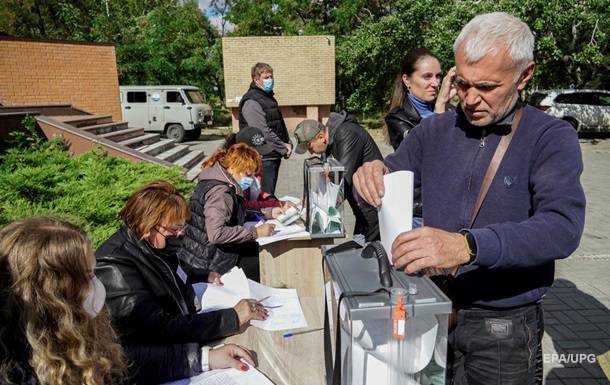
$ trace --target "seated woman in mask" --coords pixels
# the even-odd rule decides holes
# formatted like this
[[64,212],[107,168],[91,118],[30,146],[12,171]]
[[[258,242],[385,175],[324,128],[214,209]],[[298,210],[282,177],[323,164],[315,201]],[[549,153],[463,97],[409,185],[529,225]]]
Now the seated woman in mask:
[[247,370],[241,359],[254,364],[249,352],[238,346],[230,344],[210,350],[205,343],[239,332],[247,327],[251,319],[263,320],[267,315],[266,310],[256,300],[242,300],[233,308],[197,314],[199,305],[192,287],[179,267],[175,244],[176,237],[181,236],[189,213],[186,201],[172,185],[166,182],[159,181],[150,183],[134,193],[119,214],[124,225],[96,251],[97,264],[95,272],[106,288],[107,294],[107,304],[113,323],[128,357],[132,362],[132,381],[138,384],[156,384],[197,375],[206,370],[230,367]]
[[[263,172],[262,168],[253,176],[253,181],[250,187],[244,191],[245,206],[248,212],[248,221],[276,218],[290,207],[296,206],[289,202],[283,202],[279,200],[273,195],[262,190],[262,176]],[[273,149],[271,145],[265,139],[262,131],[258,128],[248,126],[243,128],[237,133],[230,134],[226,139],[223,148],[227,150],[233,145],[237,143],[244,143],[254,149],[263,157],[271,153]]]
[[244,192],[252,185],[254,176],[262,166],[261,158],[258,152],[244,143],[237,143],[226,149],[220,148],[203,163],[203,169],[198,177],[199,182],[190,200],[190,218],[186,227],[184,240],[178,255],[184,266],[189,278],[220,284],[220,276],[236,266],[241,267],[248,278],[259,282],[258,246],[255,241],[256,238],[273,234],[274,226],[270,224],[263,224],[257,227],[243,227],[246,220],[246,210]]
[[107,311],[104,307],[105,292],[103,286],[94,275],[95,260],[90,242],[83,231],[67,222],[51,218],[31,218],[10,223],[0,230],[0,384],[50,385],[59,384],[111,385],[128,383],[123,381],[126,368],[123,352],[111,327]]

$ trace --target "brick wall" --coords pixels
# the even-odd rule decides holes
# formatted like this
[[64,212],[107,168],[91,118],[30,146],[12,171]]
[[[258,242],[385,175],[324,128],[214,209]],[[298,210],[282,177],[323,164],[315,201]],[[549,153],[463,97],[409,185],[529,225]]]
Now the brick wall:
[[274,71],[274,91],[289,131],[293,131],[295,126],[304,119],[314,119],[325,122],[335,101],[335,36],[284,36],[282,37],[226,37],[222,39],[224,79],[226,100],[226,105],[231,108],[233,129],[238,129],[237,108],[242,95],[246,92],[251,81],[251,67],[257,62],[264,62],[270,64]]
[[237,107],[241,96],[246,92],[251,81],[251,67],[257,62],[265,62],[271,65],[274,70],[274,90],[276,98],[281,106],[333,105],[335,101],[335,36],[285,36],[283,37],[226,37],[222,39],[224,77],[226,101],[227,107]]
[[119,88],[114,44],[74,43],[63,41],[36,41],[2,37],[0,42],[0,101],[4,106],[31,104],[67,103],[92,113],[112,115],[114,121],[122,121],[122,116],[119,97]]

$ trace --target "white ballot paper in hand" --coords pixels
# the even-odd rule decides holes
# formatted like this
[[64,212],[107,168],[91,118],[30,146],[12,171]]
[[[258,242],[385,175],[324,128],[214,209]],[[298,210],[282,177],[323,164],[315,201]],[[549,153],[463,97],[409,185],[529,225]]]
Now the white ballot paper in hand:
[[250,366],[248,371],[243,372],[232,368],[228,369],[218,369],[205,372],[197,376],[163,384],[164,385],[273,385],[273,383],[260,372],[256,369]]
[[234,307],[240,300],[250,298],[259,300],[268,309],[269,317],[264,321],[252,320],[251,325],[264,330],[273,331],[308,327],[298,296],[296,289],[284,289],[272,288],[247,279],[242,269],[235,267],[220,278],[224,286],[218,286],[211,284],[199,283],[192,285],[198,298],[201,298],[202,312],[206,312]]
[[378,212],[380,235],[381,242],[392,265],[391,249],[393,242],[399,234],[412,229],[413,197],[413,183],[414,174],[410,171],[397,171],[384,176],[384,194],[381,207]]

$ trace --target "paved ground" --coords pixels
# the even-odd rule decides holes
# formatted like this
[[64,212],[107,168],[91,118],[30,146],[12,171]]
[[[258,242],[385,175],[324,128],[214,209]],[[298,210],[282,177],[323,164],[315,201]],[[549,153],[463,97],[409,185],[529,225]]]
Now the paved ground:
[[[587,197],[586,224],[580,247],[570,258],[556,262],[556,282],[544,301],[546,331],[543,342],[545,365],[545,383],[549,385],[559,385],[610,384],[594,357],[610,351],[610,193],[610,140],[606,139],[594,144],[589,141],[581,141],[585,168],[582,181]],[[278,196],[288,194],[301,197],[302,191],[302,162],[305,156],[296,156],[282,163],[277,191]],[[221,140],[191,143],[210,154],[222,141]],[[350,235],[353,228],[353,218],[348,206],[346,212],[346,226]],[[379,138],[378,142],[383,153],[387,154],[392,150]]]

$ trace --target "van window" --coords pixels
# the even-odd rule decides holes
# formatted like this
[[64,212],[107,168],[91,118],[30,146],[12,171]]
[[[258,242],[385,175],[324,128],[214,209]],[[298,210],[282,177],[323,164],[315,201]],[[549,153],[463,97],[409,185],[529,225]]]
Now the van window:
[[180,93],[176,91],[167,91],[166,94],[166,102],[169,103],[183,103],[183,99]]
[[127,92],[127,102],[130,103],[146,103],[147,101],[146,92],[145,92],[129,91],[131,92]]
[[195,104],[201,104],[205,103],[205,99],[201,93],[197,90],[185,90],[186,95],[190,103]]
[[559,95],[555,100],[556,103],[575,104],[590,105],[595,103],[594,99],[593,94],[584,92],[575,92],[573,93],[567,93]]

